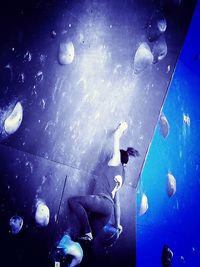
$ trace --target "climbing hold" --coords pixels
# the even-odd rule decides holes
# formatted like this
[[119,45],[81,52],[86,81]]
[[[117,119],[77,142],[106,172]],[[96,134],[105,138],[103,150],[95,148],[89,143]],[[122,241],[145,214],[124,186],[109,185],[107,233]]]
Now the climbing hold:
[[12,134],[17,131],[21,124],[23,117],[23,110],[22,106],[20,102],[17,102],[17,103],[14,108],[11,114],[8,116],[4,122],[4,129],[7,134]]
[[74,56],[75,52],[73,43],[70,41],[71,42],[63,43],[65,42],[61,43],[60,44],[58,58],[59,63],[62,65],[71,64],[73,62],[74,58]]
[[104,239],[103,243],[104,247],[111,247],[119,237],[120,235],[120,230],[116,228],[110,223],[108,223],[108,224],[104,226],[103,231],[104,229]]
[[160,116],[159,123],[160,127],[160,131],[163,137],[166,138],[168,135],[170,130],[170,126],[168,121],[165,115],[164,114],[163,112]]
[[143,71],[153,63],[153,54],[151,52],[149,45],[145,42],[143,42],[138,48],[135,54],[134,61],[134,73],[137,74],[141,73]]
[[50,212],[49,209],[43,200],[38,200],[36,204],[35,219],[35,220],[37,224],[38,225],[42,227],[44,227],[48,225],[50,216]]
[[174,176],[170,173],[168,173],[167,176],[167,193],[169,197],[173,196],[175,194],[176,190],[176,180]]
[[152,50],[153,56],[154,60],[153,58],[153,63],[157,63],[157,62],[162,60],[166,57],[167,53],[167,44],[164,36],[161,36],[154,44]]
[[142,196],[140,207],[139,214],[140,216],[144,214],[145,214],[148,209],[148,199],[146,195],[146,194],[143,193]]
[[12,234],[18,234],[21,230],[23,226],[23,219],[19,216],[16,215],[12,217],[11,218],[9,222],[10,230]]
[[173,253],[171,249],[166,245],[164,245],[163,248],[162,252],[161,261],[163,267],[170,267],[171,265],[172,260],[173,256]]
[[60,257],[69,255],[72,256],[72,259],[68,266],[70,267],[74,267],[79,264],[81,263],[83,256],[83,252],[82,248],[78,242],[76,242],[72,241],[70,236],[68,235],[64,235],[60,241],[57,247],[56,254],[55,252],[55,257],[56,259]]
[[161,11],[156,10],[153,14],[149,20],[147,24],[147,30],[146,28],[147,37],[150,42],[156,41],[160,36],[162,34],[166,31],[167,27],[167,22],[164,16]]

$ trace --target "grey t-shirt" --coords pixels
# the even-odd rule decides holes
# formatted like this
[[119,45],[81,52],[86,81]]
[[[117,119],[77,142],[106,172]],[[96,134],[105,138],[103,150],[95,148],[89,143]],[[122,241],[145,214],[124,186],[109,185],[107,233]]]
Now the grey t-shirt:
[[112,192],[116,185],[116,181],[115,183],[114,178],[117,174],[118,175],[122,176],[122,179],[124,179],[123,174],[123,167],[121,164],[118,166],[110,166],[106,165],[103,169],[99,170],[97,174],[96,172],[97,177],[95,179],[95,184],[93,194],[98,195],[102,195],[106,197],[112,201]]

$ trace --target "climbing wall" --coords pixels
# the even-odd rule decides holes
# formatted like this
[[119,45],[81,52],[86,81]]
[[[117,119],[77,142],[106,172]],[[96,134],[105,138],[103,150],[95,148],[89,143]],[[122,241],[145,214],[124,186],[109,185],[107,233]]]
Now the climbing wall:
[[[112,133],[120,121],[128,121],[129,128],[121,143],[122,148],[133,145],[140,153],[140,158],[131,159],[126,171],[127,180],[121,191],[121,220],[123,227],[123,232],[113,247],[104,253],[100,252],[103,267],[126,263],[126,266],[135,266],[135,194],[140,175],[167,90],[194,8],[195,1],[141,1],[137,0],[111,1],[83,0],[75,1],[53,0],[24,2],[8,0],[1,10],[0,73],[0,161],[1,189],[0,193],[1,205],[0,213],[1,219],[0,230],[3,237],[0,244],[8,262],[7,267],[19,262],[23,266],[49,266],[51,262],[51,251],[71,221],[67,200],[71,196],[90,193],[96,168],[103,168],[103,162],[112,149]],[[95,248],[87,249],[82,265],[92,266],[93,253],[98,260]],[[48,212],[45,221],[37,221],[36,211],[40,204]],[[17,233],[10,230],[9,223],[18,220],[21,230]],[[74,223],[74,228],[79,228],[78,223]],[[13,257],[9,257],[12,249]]]
[[[163,109],[163,112],[168,121],[169,128],[168,135],[164,137],[161,130],[162,128],[159,122],[147,157],[138,188],[137,201],[137,207],[139,212],[141,205],[141,195],[146,194],[148,204],[148,209],[144,213],[137,216],[137,267],[143,267],[151,259],[147,267],[161,266],[161,257],[164,244],[172,251],[173,255],[170,266],[182,267],[197,266],[200,260],[200,252],[199,212],[197,212],[199,200],[199,176],[200,172],[199,165],[200,162],[198,141],[200,136],[199,125],[199,104],[200,99],[199,88],[199,69],[200,71],[199,50],[200,38],[196,36],[200,23],[200,4],[198,3],[178,62],[174,74]],[[175,182],[169,184],[167,179],[172,177],[167,174],[169,173],[174,176]],[[152,169],[152,165],[157,167]],[[171,190],[172,194],[168,194]]]

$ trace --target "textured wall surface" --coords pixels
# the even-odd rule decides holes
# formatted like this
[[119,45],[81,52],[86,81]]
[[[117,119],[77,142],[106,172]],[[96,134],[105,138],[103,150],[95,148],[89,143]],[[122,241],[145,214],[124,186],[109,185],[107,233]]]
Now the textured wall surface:
[[[199,214],[198,209],[200,197],[199,196],[200,175],[199,160],[199,139],[200,135],[199,126],[199,103],[200,99],[199,86],[200,82],[199,75],[200,64],[199,57],[199,47],[200,39],[197,35],[200,23],[199,15],[200,11],[200,6],[198,2],[181,54],[163,107],[163,111],[168,120],[170,127],[169,135],[164,139],[161,133],[159,124],[158,124],[145,164],[141,177],[137,198],[137,208],[139,209],[141,201],[141,196],[144,192],[148,199],[149,207],[145,214],[137,217],[137,246],[137,267],[150,267],[161,266],[161,256],[164,243],[173,251],[173,258],[170,266],[182,267],[180,266],[198,266],[200,259],[200,249]],[[169,197],[167,193],[167,172],[172,173],[176,180],[176,191],[174,195]]]
[[[96,167],[102,168],[106,158],[111,154],[113,131],[120,121],[128,121],[129,128],[121,143],[122,148],[132,146],[139,150],[141,157],[131,160],[126,170],[127,180],[121,192],[122,219],[123,231],[119,239],[103,258],[105,267],[126,262],[126,266],[135,266],[135,199],[136,189],[142,168],[166,94],[194,7],[194,0],[189,4],[184,1],[106,1],[85,0],[81,1],[34,1],[26,2],[9,0],[1,10],[0,71],[0,106],[1,194],[1,215],[6,243],[15,252],[10,264],[16,261],[25,266],[28,259],[35,258],[31,264],[39,266],[38,258],[41,258],[41,266],[47,265],[49,253],[71,220],[68,211],[67,200],[69,196],[89,193]],[[42,199],[50,209],[50,221],[48,227],[38,228],[34,223],[33,212],[37,199]],[[17,214],[24,218],[24,226],[18,235],[12,236],[8,229],[9,218]],[[17,102],[22,110],[12,114]],[[87,260],[82,264],[88,266]],[[8,119],[11,115],[12,124]],[[10,249],[4,249],[5,253]]]

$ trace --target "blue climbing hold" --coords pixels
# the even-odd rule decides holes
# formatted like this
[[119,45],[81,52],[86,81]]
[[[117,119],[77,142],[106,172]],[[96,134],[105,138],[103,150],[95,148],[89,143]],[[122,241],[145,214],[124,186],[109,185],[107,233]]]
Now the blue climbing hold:
[[77,242],[72,241],[70,236],[66,234],[66,235],[63,236],[59,243],[57,247],[55,258],[57,261],[59,257],[68,256],[68,255],[72,256],[72,258],[71,263],[67,266],[71,267],[74,267],[79,264],[82,260],[83,256],[83,251],[81,245]]
[[9,222],[10,230],[11,233],[13,234],[17,234],[21,231],[23,224],[23,220],[20,216],[16,215],[12,217]]
[[120,233],[119,229],[115,228],[111,223],[108,223],[108,224],[104,226],[103,231],[104,229],[104,243],[103,241],[104,247],[108,247],[112,246],[119,237]]

